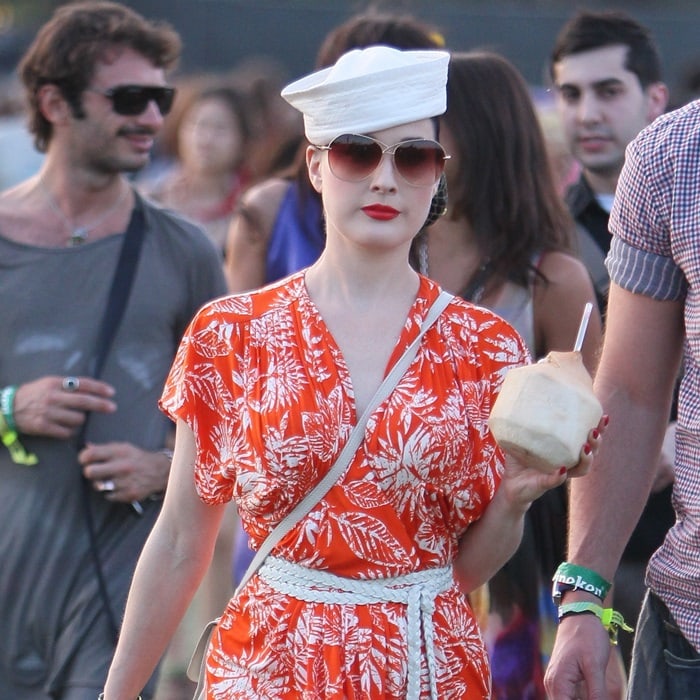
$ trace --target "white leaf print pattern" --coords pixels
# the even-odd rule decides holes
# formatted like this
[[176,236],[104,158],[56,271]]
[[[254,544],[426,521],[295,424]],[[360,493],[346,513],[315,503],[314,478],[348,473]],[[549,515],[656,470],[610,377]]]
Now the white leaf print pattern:
[[340,386],[336,386],[329,394],[319,401],[319,410],[313,411],[303,411],[302,416],[302,425],[313,454],[324,463],[330,462],[339,451],[339,444],[341,440],[345,442],[350,420],[350,413],[347,401]]
[[266,375],[261,377],[263,384],[260,401],[250,397],[251,409],[261,414],[280,407],[293,405],[297,397],[305,391],[309,383],[304,368],[300,366],[294,357],[275,354],[269,361],[269,366]]
[[202,366],[200,365],[196,367],[197,373],[190,376],[189,381],[188,391],[195,399],[214,411],[230,412],[233,408],[235,403],[232,395],[228,387],[221,376],[212,366],[208,365]]
[[313,675],[317,670],[313,668],[318,655],[316,651],[320,643],[324,642],[324,634],[325,622],[324,618],[313,614],[312,608],[307,608],[300,616],[295,626],[288,636],[288,644],[295,659],[294,668],[294,680],[296,688],[306,688],[311,687]]
[[216,320],[212,320],[207,326],[199,330],[189,338],[193,348],[201,357],[206,358],[224,357],[229,354],[232,343],[232,337],[237,331],[237,327],[230,323],[221,323]]
[[367,510],[385,505],[391,502],[387,493],[378,488],[366,479],[352,481],[343,485],[343,489],[348,500],[363,510]]
[[[219,298],[209,305],[216,308],[214,316],[225,315],[229,315],[245,317],[250,317],[253,306],[251,295],[238,294],[240,295],[231,295]],[[206,305],[203,311],[207,311]]]
[[[506,368],[527,358],[519,341],[497,317],[456,300],[427,336],[418,357],[392,396],[372,418],[365,434],[365,444],[350,465],[346,479],[278,545],[278,554],[313,567],[341,570],[359,578],[393,575],[445,563],[453,554],[459,535],[468,522],[480,516],[496,485],[500,460],[485,420]],[[281,505],[297,501],[330,465],[355,418],[347,368],[338,364],[337,349],[307,294],[301,274],[273,288],[214,302],[195,320],[171,375],[163,404],[174,417],[183,417],[202,437],[208,464],[197,464],[198,487],[206,498],[225,500],[234,493],[247,528],[257,543],[278,518]],[[223,634],[209,667],[217,679],[217,698],[308,700],[347,697],[347,687],[357,697],[401,697],[406,691],[405,606],[390,604],[334,606],[297,601],[275,592],[255,576],[223,617],[236,634]],[[465,667],[488,678],[485,655],[472,614],[455,591],[438,602],[435,619],[440,700],[482,697],[466,686]],[[400,341],[408,343],[436,289],[425,279]],[[183,390],[197,373],[205,386]]]
[[405,567],[410,560],[399,543],[383,522],[367,514],[361,513],[350,513],[346,514],[339,514],[336,518],[343,538],[356,556],[360,559],[370,563],[384,564],[390,569],[397,567]]

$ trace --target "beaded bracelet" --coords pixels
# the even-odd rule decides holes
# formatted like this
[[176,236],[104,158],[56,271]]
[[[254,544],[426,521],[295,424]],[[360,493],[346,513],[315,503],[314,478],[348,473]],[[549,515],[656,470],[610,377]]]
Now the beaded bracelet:
[[571,563],[565,562],[560,564],[553,577],[552,597],[556,605],[560,603],[563,592],[579,590],[592,594],[603,601],[611,588],[612,584],[592,570]]
[[604,608],[594,603],[586,602],[575,602],[559,606],[558,611],[558,617],[560,621],[565,617],[575,615],[591,613],[598,617],[608,633],[612,645],[617,645],[618,641],[618,634],[620,629],[626,632],[634,632],[633,628],[627,625],[621,613],[610,608]]

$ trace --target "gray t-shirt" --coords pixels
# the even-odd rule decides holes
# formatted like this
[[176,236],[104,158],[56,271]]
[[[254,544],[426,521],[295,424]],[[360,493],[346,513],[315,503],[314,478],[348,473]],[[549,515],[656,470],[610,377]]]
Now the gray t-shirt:
[[[103,683],[114,648],[100,595],[89,547],[76,443],[22,435],[22,443],[40,459],[36,466],[16,466],[0,444],[0,697],[22,697],[17,686],[60,687],[65,683]],[[90,442],[127,441],[147,450],[163,448],[170,424],[156,406],[177,345],[187,323],[203,303],[226,292],[220,257],[201,231],[183,219],[144,202],[146,232],[128,306],[101,375],[116,388],[117,413],[91,415],[85,439]],[[21,384],[46,375],[86,375],[124,235],[119,234],[72,248],[47,248],[24,245],[5,239],[0,231],[0,385]],[[91,506],[103,570],[116,619],[120,621],[136,559],[158,513],[160,504],[145,500],[143,517],[137,516],[129,505],[110,503],[90,489]]]

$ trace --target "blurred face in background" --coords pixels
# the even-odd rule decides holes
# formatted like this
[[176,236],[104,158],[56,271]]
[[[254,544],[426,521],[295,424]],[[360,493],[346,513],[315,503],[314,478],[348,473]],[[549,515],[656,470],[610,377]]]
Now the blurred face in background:
[[216,175],[235,171],[243,159],[244,144],[238,117],[224,100],[213,97],[196,101],[188,110],[184,116],[179,130],[178,143],[180,159],[184,169]]
[[603,47],[566,56],[553,66],[558,108],[567,142],[574,156],[586,170],[603,177],[616,177],[622,168],[626,146],[641,130],[663,112],[666,104],[665,86],[657,82],[643,88],[637,75],[625,67],[628,48],[623,45]]

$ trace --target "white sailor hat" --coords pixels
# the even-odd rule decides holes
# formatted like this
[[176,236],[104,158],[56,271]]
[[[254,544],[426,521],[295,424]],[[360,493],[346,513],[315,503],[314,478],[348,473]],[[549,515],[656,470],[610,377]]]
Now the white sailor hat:
[[362,134],[441,115],[446,111],[446,87],[449,52],[435,50],[400,50],[386,46],[377,45],[350,51],[339,58],[335,65],[313,73],[290,84],[281,93],[282,97],[303,114],[306,138],[314,145],[326,145],[339,135],[349,133]]

